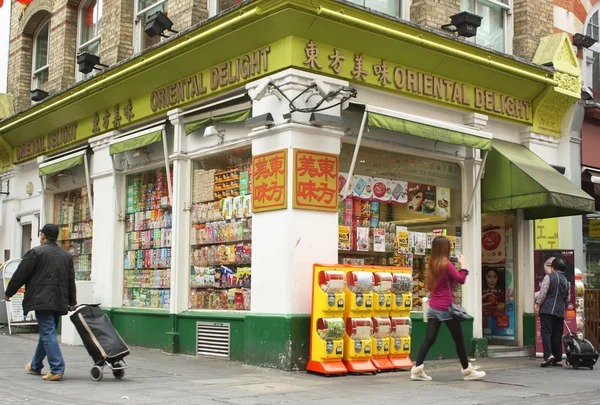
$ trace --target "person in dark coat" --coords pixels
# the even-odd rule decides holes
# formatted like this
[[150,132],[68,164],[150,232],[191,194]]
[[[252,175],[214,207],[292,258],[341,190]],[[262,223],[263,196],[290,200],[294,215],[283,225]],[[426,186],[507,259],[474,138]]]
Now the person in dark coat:
[[542,282],[540,292],[536,299],[535,312],[540,316],[542,343],[543,343],[544,359],[540,367],[546,367],[549,365],[562,366],[562,344],[561,340],[563,333],[563,325],[565,317],[565,311],[569,307],[570,297],[570,284],[564,274],[567,266],[566,261],[561,257],[556,257],[552,263],[552,269],[550,274],[546,274]]
[[26,253],[6,288],[4,300],[8,301],[25,284],[25,293],[23,303],[24,314],[35,311],[39,332],[39,341],[31,363],[26,365],[26,371],[33,375],[41,375],[44,357],[48,357],[50,370],[42,379],[48,381],[62,380],[65,369],[65,363],[58,342],[56,332],[60,316],[68,313],[69,308],[76,305],[76,290],[73,260],[71,254],[56,244],[59,232],[58,226],[51,224],[46,224],[41,231],[40,239],[41,245],[30,250]]

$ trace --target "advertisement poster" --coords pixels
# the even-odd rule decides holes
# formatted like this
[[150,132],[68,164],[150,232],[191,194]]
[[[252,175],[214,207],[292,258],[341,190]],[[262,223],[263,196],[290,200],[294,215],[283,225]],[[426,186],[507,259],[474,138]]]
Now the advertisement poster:
[[505,267],[499,267],[483,266],[482,289],[482,312],[483,316],[500,316],[505,315],[506,291],[506,286]]
[[[575,293],[574,272],[574,250],[561,250],[555,249],[553,250],[534,250],[535,284],[535,297],[540,290],[542,281],[545,275],[551,273],[551,265],[553,260],[558,257],[562,257],[567,263],[567,268],[564,275],[571,284],[570,303],[566,311],[566,319],[567,324],[572,331],[576,331]],[[536,316],[536,355],[541,356],[543,352],[540,321],[538,316]]]
[[347,251],[351,250],[350,235],[350,228],[347,226],[338,226],[339,230],[338,249],[338,250],[342,250]]
[[487,215],[482,218],[482,263],[487,264],[500,264],[505,262],[505,253],[506,249],[505,238],[505,220],[503,215]]
[[[6,303],[7,317],[8,317],[9,324],[35,324],[34,312],[30,312],[28,315],[24,314],[22,303],[24,298],[25,288],[23,287],[18,290],[16,294],[11,297],[11,301]],[[22,259],[12,259],[2,265],[2,273],[5,291],[9,282]]]
[[423,212],[424,194],[424,186],[418,184],[412,183],[408,183],[408,210],[410,211],[422,213]]
[[450,217],[450,189],[443,187],[437,187],[436,192],[437,192],[436,201],[436,215],[441,217],[446,218]]

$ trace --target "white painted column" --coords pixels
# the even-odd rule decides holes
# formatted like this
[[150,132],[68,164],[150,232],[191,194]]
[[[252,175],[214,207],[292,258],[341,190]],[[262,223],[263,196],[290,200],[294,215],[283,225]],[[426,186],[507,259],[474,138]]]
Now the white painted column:
[[288,148],[288,209],[253,214],[252,291],[252,312],[275,314],[309,314],[311,310],[312,272],[314,263],[333,264],[337,263],[338,250],[338,223],[337,212],[324,212],[292,209],[293,149],[298,148],[335,154],[340,153],[342,131],[314,127],[301,124],[285,124],[280,126],[257,133],[252,147],[253,155],[261,154]]
[[518,248],[516,252],[516,269],[517,273],[516,282],[516,298],[517,312],[515,313],[516,319],[518,344],[522,346],[524,342],[523,335],[523,313],[534,313],[534,286],[535,274],[533,248],[534,250],[533,240],[534,234],[533,221],[524,220],[524,210],[517,210],[517,224],[516,235]]
[[473,201],[472,209],[469,216],[462,221],[462,250],[465,260],[465,266],[469,271],[469,275],[463,288],[463,306],[474,319],[473,324],[473,338],[480,338],[483,336],[482,317],[482,297],[481,284],[482,280],[481,251],[481,188],[478,184],[476,188],[477,175],[481,169],[481,160],[475,156],[475,151],[471,151],[473,156],[465,161],[462,176],[462,197],[463,213],[466,213],[472,191],[475,189]]

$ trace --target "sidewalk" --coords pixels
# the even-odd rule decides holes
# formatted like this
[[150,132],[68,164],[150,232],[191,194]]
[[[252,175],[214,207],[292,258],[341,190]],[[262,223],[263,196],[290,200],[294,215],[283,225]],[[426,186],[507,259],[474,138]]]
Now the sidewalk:
[[180,355],[170,355],[161,351],[133,347],[131,356],[127,358],[130,365],[123,380],[115,380],[109,370],[105,370],[104,380],[93,382],[90,375],[91,361],[83,347],[61,346],[67,365],[67,370],[63,382],[43,382],[40,377],[25,374],[24,367],[30,360],[36,344],[37,334],[8,335],[0,334],[0,404],[20,405],[24,404],[79,405],[117,404],[130,405],[155,404],[281,404],[397,404],[521,404],[536,405],[551,402],[563,404],[600,404],[600,364],[594,370],[565,368],[539,368],[539,359],[480,359],[475,363],[489,373],[484,381],[466,382],[461,380],[458,360],[426,362],[427,372],[435,379],[430,382],[412,382],[407,372],[385,373],[374,376],[354,376],[327,378],[302,372],[290,373],[248,366],[235,362]]

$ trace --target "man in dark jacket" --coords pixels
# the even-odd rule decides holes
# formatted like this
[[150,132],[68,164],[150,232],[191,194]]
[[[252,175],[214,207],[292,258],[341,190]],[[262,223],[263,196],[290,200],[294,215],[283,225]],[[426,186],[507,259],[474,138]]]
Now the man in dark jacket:
[[43,360],[47,355],[50,368],[48,374],[43,376],[43,380],[50,381],[61,380],[65,369],[65,365],[56,335],[57,326],[61,315],[67,314],[69,307],[76,305],[76,289],[73,262],[71,254],[55,244],[60,230],[53,224],[46,224],[41,231],[40,239],[41,245],[32,249],[26,253],[6,288],[4,300],[8,301],[24,284],[26,289],[23,304],[24,314],[35,310],[39,331],[39,341],[31,363],[26,365],[26,370],[29,374],[40,375],[43,368]]
[[541,368],[549,365],[562,366],[561,360],[563,351],[561,339],[563,334],[563,324],[565,317],[565,310],[569,307],[570,297],[570,284],[564,274],[567,265],[565,261],[562,257],[556,257],[552,263],[552,271],[544,277],[539,294],[536,300],[535,310],[540,318],[544,360],[541,364]]

